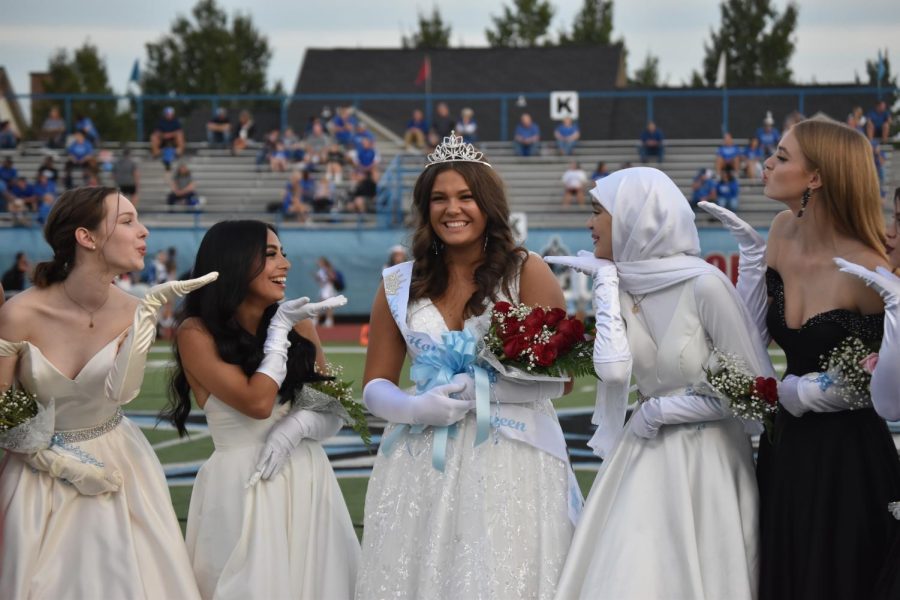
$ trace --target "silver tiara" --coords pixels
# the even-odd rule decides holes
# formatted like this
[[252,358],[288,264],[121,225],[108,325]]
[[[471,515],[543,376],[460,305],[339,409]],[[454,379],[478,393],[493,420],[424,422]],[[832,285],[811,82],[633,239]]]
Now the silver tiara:
[[456,135],[454,129],[448,137],[444,137],[442,142],[436,146],[434,152],[427,156],[427,161],[426,168],[435,164],[447,162],[476,162],[491,167],[491,165],[483,159],[483,153],[476,150],[472,144],[464,142],[462,137]]

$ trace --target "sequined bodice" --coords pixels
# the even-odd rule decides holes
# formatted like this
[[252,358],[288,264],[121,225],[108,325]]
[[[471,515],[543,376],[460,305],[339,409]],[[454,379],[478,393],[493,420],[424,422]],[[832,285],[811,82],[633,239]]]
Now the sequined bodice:
[[787,361],[786,374],[802,375],[807,373],[820,371],[820,357],[839,345],[841,341],[850,336],[859,337],[863,342],[879,344],[883,333],[884,313],[862,315],[846,309],[834,309],[817,314],[810,318],[797,329],[792,329],[787,326],[785,318],[785,308],[784,285],[780,274],[770,267],[766,274],[768,292],[772,300],[767,313],[767,324],[768,330],[775,342],[784,350]]

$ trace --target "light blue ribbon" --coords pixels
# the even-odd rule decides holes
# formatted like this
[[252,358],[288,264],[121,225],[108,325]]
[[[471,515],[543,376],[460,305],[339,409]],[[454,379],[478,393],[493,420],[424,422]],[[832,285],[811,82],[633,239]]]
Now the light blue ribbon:
[[[410,370],[410,378],[415,382],[420,393],[441,385],[449,384],[453,376],[460,373],[472,373],[475,381],[476,403],[476,432],[474,444],[476,446],[488,439],[490,428],[490,375],[487,370],[475,364],[477,343],[476,337],[467,329],[462,331],[450,331],[442,334],[442,344],[419,354],[415,359]],[[456,435],[456,424],[446,427],[434,427],[432,462],[434,468],[443,472],[445,465],[448,439]],[[397,426],[382,442],[382,450],[388,455],[397,441],[404,433],[421,434],[428,427],[421,425],[404,425]]]

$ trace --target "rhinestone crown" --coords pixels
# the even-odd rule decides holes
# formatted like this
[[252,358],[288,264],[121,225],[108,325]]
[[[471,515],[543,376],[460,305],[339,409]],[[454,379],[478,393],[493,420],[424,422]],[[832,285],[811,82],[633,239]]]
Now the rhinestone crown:
[[483,153],[476,150],[472,144],[464,142],[462,137],[456,135],[454,129],[448,137],[444,137],[442,142],[436,146],[434,152],[428,155],[426,167],[436,164],[446,162],[476,162],[491,167],[490,163],[483,159]]

